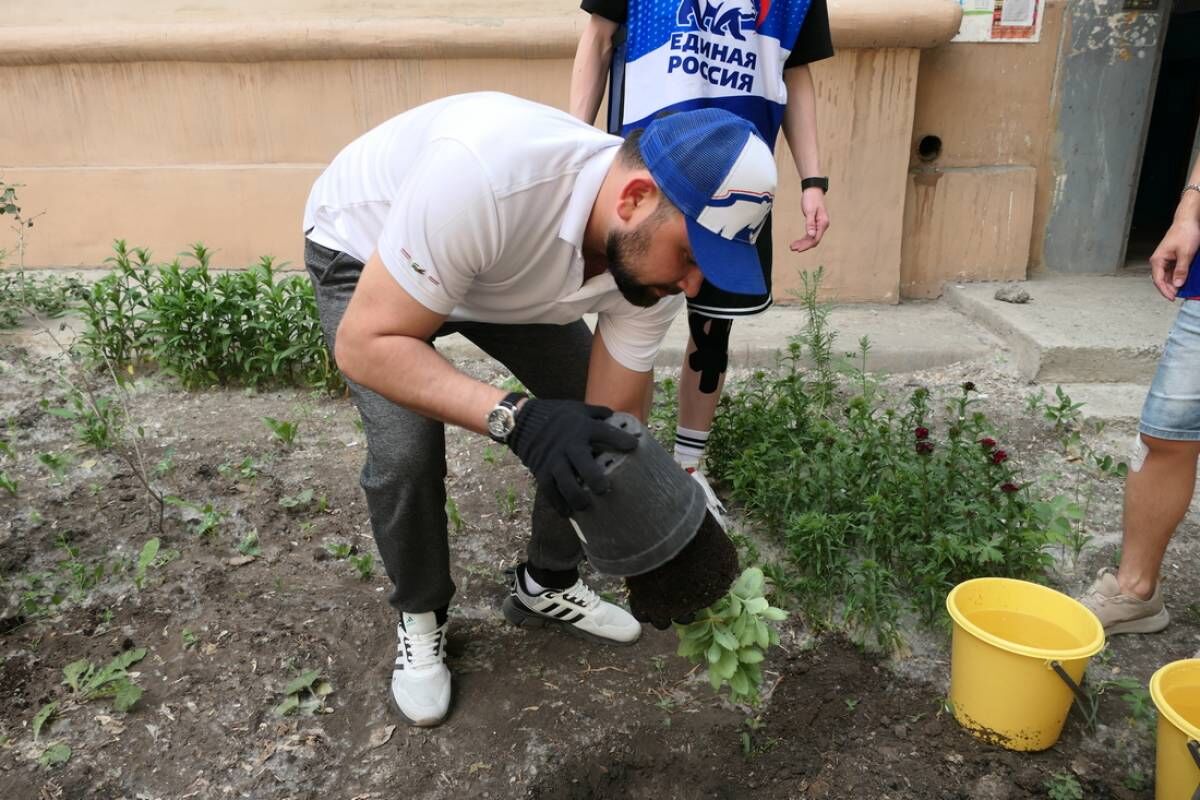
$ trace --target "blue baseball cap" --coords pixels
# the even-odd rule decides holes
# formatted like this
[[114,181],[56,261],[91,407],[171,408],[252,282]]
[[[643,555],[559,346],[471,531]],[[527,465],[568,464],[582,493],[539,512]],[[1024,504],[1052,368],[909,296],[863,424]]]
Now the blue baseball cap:
[[644,130],[639,142],[642,157],[658,186],[684,216],[693,256],[705,278],[719,289],[738,294],[766,294],[766,287],[755,243],[772,206],[777,183],[774,155],[751,123],[725,110],[707,108],[675,113],[653,120]]

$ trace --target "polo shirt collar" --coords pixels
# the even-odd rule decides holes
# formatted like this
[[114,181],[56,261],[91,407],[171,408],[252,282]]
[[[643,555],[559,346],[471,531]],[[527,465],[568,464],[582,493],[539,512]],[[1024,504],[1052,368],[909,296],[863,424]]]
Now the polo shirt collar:
[[565,210],[562,224],[559,231],[559,238],[571,244],[578,250],[582,250],[583,240],[587,223],[602,183],[617,154],[619,146],[619,142],[605,148],[589,158],[577,175],[573,191]]

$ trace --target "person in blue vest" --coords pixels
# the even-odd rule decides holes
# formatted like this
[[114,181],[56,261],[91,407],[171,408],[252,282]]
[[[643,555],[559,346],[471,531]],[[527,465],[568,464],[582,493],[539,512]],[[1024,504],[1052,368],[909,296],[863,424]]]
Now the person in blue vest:
[[[814,87],[808,64],[834,55],[826,0],[582,0],[581,8],[591,15],[579,42],[571,79],[569,112],[587,123],[594,123],[608,79],[610,85],[607,130],[623,136],[646,125],[660,114],[706,107],[723,108],[751,122],[766,142],[773,146],[781,126],[802,181],[805,236],[789,245],[797,253],[817,247],[830,223],[824,199],[830,183],[820,169]],[[724,511],[700,469],[728,364],[729,337],[734,320],[762,313],[772,304],[771,283],[772,243],[770,216],[756,237],[767,290],[758,295],[735,295],[706,282],[688,302],[689,341],[681,369],[678,398],[679,413],[675,444],[675,459],[699,481],[716,513]]]

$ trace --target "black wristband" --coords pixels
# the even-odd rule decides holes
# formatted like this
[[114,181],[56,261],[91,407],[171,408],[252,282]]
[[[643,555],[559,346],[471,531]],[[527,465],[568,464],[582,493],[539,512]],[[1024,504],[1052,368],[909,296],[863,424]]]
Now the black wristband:
[[802,190],[806,190],[812,188],[818,188],[827,194],[829,190],[830,182],[828,177],[810,177],[802,179],[801,184]]

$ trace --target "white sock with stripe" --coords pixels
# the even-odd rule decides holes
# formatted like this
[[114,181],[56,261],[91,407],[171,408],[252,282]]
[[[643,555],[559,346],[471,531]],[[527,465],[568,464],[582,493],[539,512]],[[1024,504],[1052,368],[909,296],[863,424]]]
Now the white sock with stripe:
[[682,466],[690,471],[699,468],[709,436],[709,430],[700,431],[678,426],[676,433],[674,455],[675,460]]

